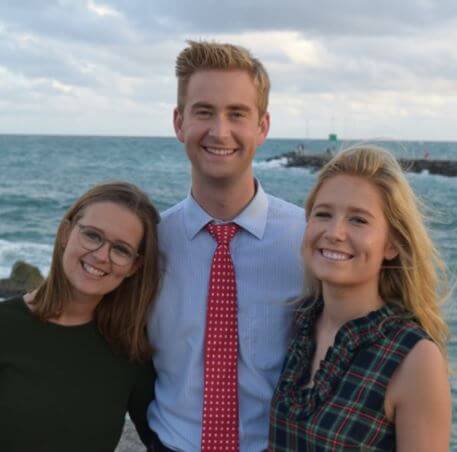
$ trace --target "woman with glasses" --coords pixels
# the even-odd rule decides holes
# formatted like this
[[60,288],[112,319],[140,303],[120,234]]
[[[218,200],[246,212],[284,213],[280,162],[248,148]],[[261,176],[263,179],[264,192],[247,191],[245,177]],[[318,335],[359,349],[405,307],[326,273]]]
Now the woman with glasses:
[[157,234],[158,214],[146,195],[133,185],[126,183],[108,183],[95,186],[75,202],[65,215],[58,228],[49,276],[36,291],[0,303],[0,450],[4,452],[21,452],[31,450],[35,452],[112,452],[118,444],[127,411],[145,444],[149,443],[149,430],[146,418],[147,407],[153,395],[154,374],[150,360],[151,350],[146,337],[146,312],[157,291],[159,280]]

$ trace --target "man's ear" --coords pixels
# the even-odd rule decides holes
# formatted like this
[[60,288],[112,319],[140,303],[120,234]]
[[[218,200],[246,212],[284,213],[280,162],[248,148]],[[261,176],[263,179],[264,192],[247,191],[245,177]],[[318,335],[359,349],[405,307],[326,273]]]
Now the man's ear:
[[257,146],[261,146],[264,142],[268,134],[270,126],[270,116],[268,112],[267,112],[260,118],[259,123],[259,127],[257,141]]
[[175,133],[177,138],[180,142],[184,142],[184,135],[182,125],[183,127],[183,114],[179,111],[178,107],[176,107],[173,112],[173,122]]

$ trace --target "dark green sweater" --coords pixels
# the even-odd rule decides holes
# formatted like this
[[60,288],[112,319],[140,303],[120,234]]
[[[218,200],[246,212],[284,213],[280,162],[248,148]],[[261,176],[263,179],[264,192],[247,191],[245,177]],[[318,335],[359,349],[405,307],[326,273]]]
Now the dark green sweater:
[[143,442],[148,443],[150,432],[147,424],[146,409],[153,396],[154,373],[151,365],[132,364],[122,355],[114,353],[97,329],[94,322],[79,326],[68,327],[41,321],[34,317],[21,297],[0,302],[0,452],[113,452],[119,440],[127,411],[135,424]]

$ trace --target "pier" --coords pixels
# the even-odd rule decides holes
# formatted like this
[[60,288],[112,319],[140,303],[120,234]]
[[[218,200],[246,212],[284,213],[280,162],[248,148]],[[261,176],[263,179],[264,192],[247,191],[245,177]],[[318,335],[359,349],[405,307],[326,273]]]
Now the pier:
[[[427,172],[433,174],[451,177],[457,177],[457,160],[441,160],[419,159],[409,159],[399,158],[397,160],[405,171],[416,173]],[[300,151],[292,151],[281,155],[267,159],[267,161],[282,159],[286,159],[285,167],[306,167],[318,170],[331,159],[332,156],[326,153],[311,155],[307,155]]]

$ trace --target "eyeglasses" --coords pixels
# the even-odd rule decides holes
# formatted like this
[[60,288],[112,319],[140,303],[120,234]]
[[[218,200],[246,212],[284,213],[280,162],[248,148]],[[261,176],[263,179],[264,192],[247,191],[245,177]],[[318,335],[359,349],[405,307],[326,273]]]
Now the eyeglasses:
[[109,257],[112,263],[121,266],[126,266],[133,263],[139,255],[132,247],[125,243],[118,241],[111,241],[106,238],[102,232],[90,226],[87,226],[77,223],[79,235],[78,236],[81,246],[88,251],[95,251],[101,248],[106,243],[110,243],[109,253]]

